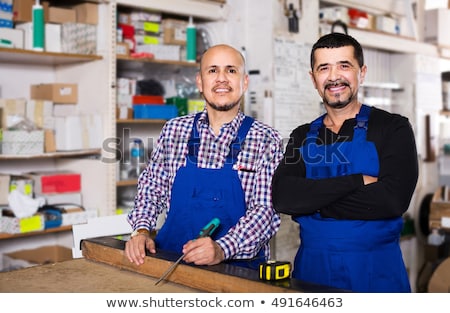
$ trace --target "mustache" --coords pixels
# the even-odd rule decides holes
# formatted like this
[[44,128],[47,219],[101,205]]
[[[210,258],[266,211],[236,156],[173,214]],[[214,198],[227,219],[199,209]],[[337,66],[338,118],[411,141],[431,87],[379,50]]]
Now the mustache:
[[231,91],[232,89],[233,91],[233,88],[227,84],[218,84],[220,85],[216,85],[211,89],[214,91],[216,91],[218,89],[227,89]]
[[346,81],[341,80],[337,80],[337,81],[330,82],[326,84],[325,85],[324,87],[326,88],[335,87],[339,85],[343,85],[348,87],[350,86],[348,82]]

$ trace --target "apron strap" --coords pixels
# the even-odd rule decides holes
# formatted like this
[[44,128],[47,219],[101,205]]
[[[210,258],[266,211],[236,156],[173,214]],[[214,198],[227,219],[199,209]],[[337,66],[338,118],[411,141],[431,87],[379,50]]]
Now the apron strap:
[[230,149],[229,153],[227,157],[227,164],[233,164],[236,162],[238,154],[241,151],[242,145],[252,124],[253,124],[254,119],[246,115],[238,131],[237,137],[236,137],[230,145]]
[[[254,119],[246,115],[238,131],[237,137],[233,141],[230,145],[230,149],[229,153],[226,158],[227,160],[226,164],[234,164],[240,151],[247,134],[253,123]],[[197,161],[198,153],[200,145],[200,137],[197,128],[197,122],[201,114],[201,111],[195,115],[190,138],[188,142],[188,156],[189,160],[196,163]]]

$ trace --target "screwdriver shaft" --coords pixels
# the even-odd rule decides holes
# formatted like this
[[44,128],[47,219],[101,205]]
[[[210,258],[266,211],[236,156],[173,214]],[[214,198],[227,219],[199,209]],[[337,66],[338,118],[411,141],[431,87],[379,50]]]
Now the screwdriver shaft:
[[170,266],[164,273],[155,283],[155,285],[156,285],[166,278],[175,268],[181,261],[184,257],[185,256],[183,253],[183,255],[179,257],[177,261]]

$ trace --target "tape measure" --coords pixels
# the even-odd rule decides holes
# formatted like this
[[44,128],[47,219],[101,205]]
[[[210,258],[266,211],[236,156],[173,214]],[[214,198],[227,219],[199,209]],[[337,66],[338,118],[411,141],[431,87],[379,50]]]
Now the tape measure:
[[266,280],[270,281],[279,280],[285,279],[290,277],[291,269],[291,263],[286,261],[280,261],[270,260],[266,262],[259,265],[259,278],[262,280]]

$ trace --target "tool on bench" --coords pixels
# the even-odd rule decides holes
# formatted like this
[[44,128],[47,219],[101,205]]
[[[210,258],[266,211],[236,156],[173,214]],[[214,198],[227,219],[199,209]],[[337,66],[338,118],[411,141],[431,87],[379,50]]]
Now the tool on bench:
[[285,279],[290,277],[291,271],[291,263],[286,261],[280,261],[270,260],[266,262],[259,265],[259,278],[262,280],[269,280],[267,281],[280,280]]
[[[217,228],[219,226],[220,222],[219,218],[214,218],[202,229],[196,239],[210,236]],[[185,254],[183,254],[183,255],[179,257],[175,263],[170,266],[168,270],[155,282],[155,286],[156,285],[168,276],[182,260],[184,258]]]

